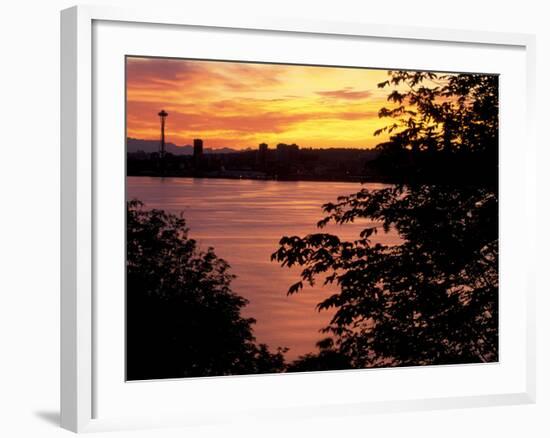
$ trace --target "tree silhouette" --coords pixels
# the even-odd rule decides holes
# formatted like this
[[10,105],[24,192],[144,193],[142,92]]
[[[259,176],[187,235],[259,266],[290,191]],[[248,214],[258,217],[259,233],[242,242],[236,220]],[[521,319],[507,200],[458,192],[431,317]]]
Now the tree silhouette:
[[[304,236],[286,236],[281,239],[279,248],[271,257],[283,266],[302,266],[301,280],[289,288],[289,294],[300,292],[305,284],[321,281],[337,284],[339,291],[318,304],[318,310],[335,309],[335,315],[324,330],[335,338],[330,350],[347,357],[353,368],[367,367],[486,362],[498,359],[498,77],[489,75],[437,75],[431,72],[389,72],[389,79],[378,86],[395,88],[387,98],[394,106],[380,109],[379,116],[392,118],[392,122],[378,133],[389,132],[390,140],[379,145],[380,157],[367,171],[387,175],[393,186],[375,191],[366,189],[324,205],[325,217],[317,224],[321,229],[330,222],[343,225],[364,217],[380,225],[366,227],[354,241],[342,241],[336,236],[321,232]],[[383,245],[372,241],[377,232],[391,230],[398,232],[401,242],[394,245]],[[304,358],[312,363],[324,354],[322,348],[317,357]]]
[[318,353],[309,353],[301,356],[286,366],[286,372],[305,372],[318,371],[339,370],[352,368],[353,365],[348,356],[339,351],[334,348],[334,342],[332,338],[327,338],[317,342]]
[[127,379],[132,380],[277,372],[284,370],[284,349],[280,349],[274,354],[264,344],[256,345],[252,330],[254,319],[242,317],[240,312],[248,301],[231,291],[231,282],[234,277],[229,271],[229,265],[224,260],[217,257],[212,248],[200,252],[195,241],[189,237],[184,218],[158,210],[145,210],[141,202],[134,200],[127,203]]

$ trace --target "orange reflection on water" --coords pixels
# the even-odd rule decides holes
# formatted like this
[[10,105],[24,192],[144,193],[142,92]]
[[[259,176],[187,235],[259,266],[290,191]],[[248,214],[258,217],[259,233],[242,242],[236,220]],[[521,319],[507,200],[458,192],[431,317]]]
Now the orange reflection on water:
[[[294,182],[215,179],[127,177],[127,199],[137,198],[144,202],[147,208],[159,208],[175,213],[183,212],[190,230],[190,236],[198,241],[201,247],[213,247],[218,256],[225,259],[231,266],[231,272],[237,276],[233,284],[233,290],[251,302],[244,310],[244,316],[257,319],[254,331],[258,342],[266,343],[273,349],[279,346],[290,348],[287,357],[290,361],[303,354],[317,350],[314,344],[324,336],[318,331],[328,324],[332,315],[330,311],[317,312],[316,305],[335,291],[334,287],[318,285],[307,287],[298,294],[287,296],[288,287],[299,279],[300,268],[282,268],[269,257],[278,247],[278,242],[283,235],[304,235],[318,231],[315,224],[324,216],[321,207],[326,202],[335,201],[338,196],[354,193],[362,187],[357,183],[345,183],[298,181]],[[338,235],[341,239],[352,240],[357,239],[361,230],[374,223],[364,220],[342,226],[331,224],[322,231]],[[376,241],[386,244],[395,244],[400,240],[395,232],[376,234]],[[385,185],[371,183],[362,186],[371,189],[379,189]]]

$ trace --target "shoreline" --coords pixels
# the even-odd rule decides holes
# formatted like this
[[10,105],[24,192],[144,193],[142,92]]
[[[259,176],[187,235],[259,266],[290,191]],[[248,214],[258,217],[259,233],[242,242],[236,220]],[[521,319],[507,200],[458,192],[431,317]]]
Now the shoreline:
[[360,177],[338,178],[333,179],[309,177],[285,177],[281,178],[244,176],[220,175],[210,176],[200,175],[192,175],[170,174],[163,175],[155,174],[126,174],[126,177],[135,177],[139,178],[143,177],[156,178],[178,178],[201,179],[216,179],[239,180],[264,181],[285,182],[298,182],[302,181],[309,182],[358,183],[362,184],[367,183],[394,184],[396,183],[382,178],[364,179]]

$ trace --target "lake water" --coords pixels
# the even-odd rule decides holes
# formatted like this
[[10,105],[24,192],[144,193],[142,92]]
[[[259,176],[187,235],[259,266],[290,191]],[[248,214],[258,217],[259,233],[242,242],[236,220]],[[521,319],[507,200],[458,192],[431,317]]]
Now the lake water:
[[[290,348],[286,358],[291,360],[303,354],[316,351],[315,343],[324,336],[318,331],[329,323],[331,315],[328,311],[318,312],[315,306],[334,291],[325,286],[306,287],[296,295],[287,296],[288,287],[299,280],[300,268],[283,268],[269,258],[277,249],[280,238],[285,235],[304,235],[317,231],[316,222],[324,217],[321,207],[326,202],[335,201],[338,196],[357,192],[361,187],[360,183],[344,183],[299,181],[295,182],[248,180],[175,178],[139,177],[127,177],[127,199],[139,198],[149,208],[159,208],[175,213],[183,212],[192,238],[196,239],[202,248],[213,247],[217,255],[230,263],[232,273],[237,276],[233,283],[233,290],[250,301],[243,311],[243,316],[256,318],[254,332],[258,342],[266,343],[273,349],[279,346]],[[364,221],[343,226],[331,225],[323,230],[347,240],[357,239],[361,230],[371,223]],[[397,234],[379,232],[375,240],[387,244],[397,243]],[[370,189],[384,188],[383,184],[368,183],[362,186]]]

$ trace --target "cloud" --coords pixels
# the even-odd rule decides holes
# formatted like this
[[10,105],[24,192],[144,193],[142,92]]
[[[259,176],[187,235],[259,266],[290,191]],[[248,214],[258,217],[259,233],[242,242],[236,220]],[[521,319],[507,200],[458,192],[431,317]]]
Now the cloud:
[[249,90],[256,87],[270,87],[280,83],[279,75],[283,72],[277,65],[259,64],[227,63],[223,64],[222,76],[225,80],[226,87],[236,90]]
[[170,84],[190,80],[195,76],[200,74],[200,65],[174,59],[162,58],[144,58],[128,57],[126,64],[126,76],[129,87],[141,87],[150,89],[163,88]]
[[159,58],[150,58],[128,57],[127,62],[126,78],[130,89],[162,90],[177,89],[181,91],[214,88],[223,88],[235,91],[244,91],[256,88],[270,87],[280,83],[279,75],[284,72],[277,65],[250,64],[214,61],[205,61]]
[[182,145],[199,135],[208,140],[209,144],[241,147],[260,141],[275,141],[282,138],[307,144],[313,141],[318,145],[353,144],[364,146],[378,125],[378,111],[380,97],[368,86],[380,80],[378,76],[370,79],[371,72],[354,70],[350,71],[310,67],[218,61],[128,57],[127,62],[127,134],[137,138],[157,138],[159,129],[158,110],[163,109],[168,112],[167,131],[170,140]]
[[328,110],[324,107],[319,107],[319,110],[306,109],[294,112],[273,110],[270,106],[271,100],[265,100],[246,99],[239,102],[228,100],[214,101],[200,107],[163,105],[160,103],[127,101],[128,113],[127,125],[131,129],[139,127],[150,129],[157,129],[159,123],[157,115],[158,108],[164,108],[169,114],[167,121],[167,128],[185,132],[216,130],[229,130],[233,132],[248,133],[281,133],[299,124],[314,121],[321,124],[328,121],[342,121],[365,120],[379,117],[376,111],[356,110],[358,111],[340,110],[336,107]]
[[352,87],[347,87],[342,89],[337,90],[325,91],[318,91],[317,94],[323,97],[348,100],[358,100],[365,99],[371,97],[372,92],[367,90],[361,91],[354,91]]

